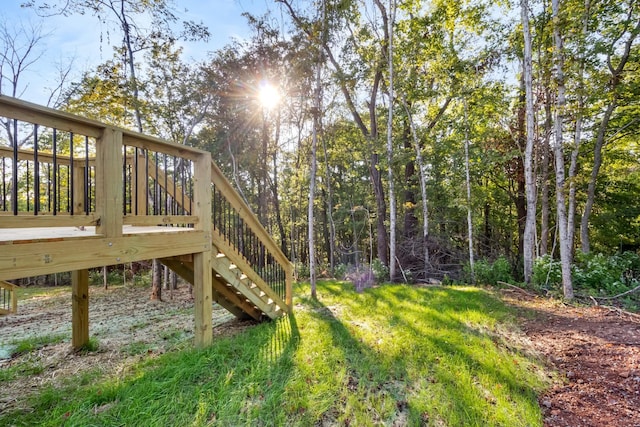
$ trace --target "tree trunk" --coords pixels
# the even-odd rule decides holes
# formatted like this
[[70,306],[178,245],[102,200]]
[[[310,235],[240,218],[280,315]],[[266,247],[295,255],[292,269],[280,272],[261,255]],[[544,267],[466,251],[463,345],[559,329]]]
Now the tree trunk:
[[536,221],[536,185],[533,166],[534,124],[533,89],[532,86],[532,47],[531,34],[529,26],[529,19],[528,4],[527,0],[520,0],[524,39],[524,50],[523,71],[525,90],[526,136],[526,141],[524,155],[524,173],[526,192],[526,210],[527,208],[523,241],[523,252],[524,278],[526,283],[530,283],[533,269]]
[[393,165],[393,119],[394,97],[393,36],[393,27],[395,20],[395,4],[394,0],[389,0],[389,15],[388,24],[385,28],[387,41],[387,60],[389,77],[388,110],[387,135],[388,186],[390,219],[390,239],[389,243],[390,247],[390,259],[389,266],[390,280],[395,282],[396,276],[396,243],[397,217],[396,200]]
[[491,257],[492,249],[492,235],[490,219],[491,207],[490,203],[486,202],[484,206],[483,212],[484,216],[484,226],[482,243],[483,247],[483,255],[487,258]]
[[549,181],[550,147],[550,136],[552,129],[551,92],[548,83],[545,92],[545,111],[544,134],[540,159],[541,167],[541,227],[539,253],[542,256],[548,254],[548,249],[550,229]]
[[568,212],[568,223],[567,227],[568,233],[568,239],[571,250],[570,256],[573,263],[573,251],[574,247],[576,226],[575,227],[576,207],[577,203],[576,198],[577,187],[576,182],[579,152],[582,141],[582,131],[583,115],[585,104],[584,79],[586,63],[585,43],[589,32],[589,19],[591,0],[585,0],[585,6],[582,23],[582,36],[580,44],[581,46],[579,60],[578,85],[577,91],[578,103],[577,107],[573,149],[571,155],[569,171],[569,189]]
[[320,192],[322,199],[321,217],[322,221],[322,234],[324,246],[324,250],[326,254],[328,260],[330,257],[331,247],[329,226],[329,222],[327,208],[327,203],[326,201],[327,197],[327,193],[325,188],[321,187]]
[[563,41],[560,31],[559,14],[559,0],[552,0],[552,11],[554,26],[554,39],[555,43],[554,60],[557,89],[557,101],[554,127],[555,141],[554,148],[556,171],[556,196],[558,231],[559,236],[562,280],[564,297],[569,300],[573,299],[573,289],[571,273],[571,246],[569,238],[567,215],[565,197],[565,171],[563,141],[563,122],[565,107],[565,95]]
[[464,111],[465,129],[464,149],[465,153],[465,172],[466,182],[467,210],[468,241],[469,257],[469,264],[471,275],[471,279],[472,283],[475,283],[474,263],[473,236],[472,207],[471,202],[471,187],[470,172],[469,149],[469,127],[468,118],[467,103],[465,99]]
[[422,150],[409,107],[403,95],[403,104],[406,112],[413,141],[413,145],[416,153],[416,160],[418,167],[420,179],[421,198],[423,218],[423,232],[424,268],[425,276],[427,275],[430,269],[430,257],[428,244],[429,234],[428,205],[427,192],[426,188],[427,182],[422,155]]
[[335,265],[335,253],[336,229],[333,214],[333,194],[330,169],[326,143],[326,139],[324,137],[322,122],[322,114],[319,118],[319,125],[324,155],[325,169],[326,177],[325,175],[327,193],[328,193],[326,198],[327,212],[329,223],[329,263],[332,274],[334,273]]
[[[405,211],[404,216],[403,232],[402,234],[404,239],[411,239],[418,234],[418,219],[416,216],[416,197],[415,190],[417,186],[417,176],[416,163],[410,156],[405,165],[405,170],[404,177],[405,181],[404,202],[404,207]],[[412,145],[409,125],[406,119],[404,122],[403,145],[406,152],[410,153],[413,148]]]
[[162,301],[162,288],[161,284],[162,274],[162,264],[156,259],[154,259],[152,265],[152,290],[150,299],[155,300]]
[[165,266],[163,264],[163,287],[165,290],[169,290],[170,289],[169,274],[169,269]]
[[[314,227],[314,208],[316,184],[317,158],[318,123],[322,105],[321,98],[321,91],[322,83],[321,79],[322,73],[322,56],[319,49],[317,56],[315,82],[312,133],[312,143],[310,173],[308,216],[309,265],[310,275],[311,298],[317,299],[316,282],[316,265]],[[322,28],[324,29],[325,25],[325,4],[323,0],[322,4],[321,17]]]
[[284,225],[282,218],[280,205],[279,198],[277,158],[277,154],[274,149],[273,160],[273,181],[272,190],[274,201],[274,208],[276,216],[276,221],[280,236],[280,243],[282,252],[286,254],[287,252],[287,238]]
[[[618,104],[617,88],[621,82],[625,66],[629,59],[634,41],[640,33],[640,19],[631,31],[629,37],[626,41],[622,49],[616,49],[615,45],[612,46],[612,52],[608,52],[607,57],[607,63],[611,76],[609,82],[609,92],[611,95],[611,99],[604,114],[598,130],[596,141],[594,148],[594,163],[587,191],[587,199],[581,222],[581,248],[584,253],[590,252],[590,245],[588,229],[589,221],[595,199],[595,190],[597,178],[602,162],[602,148],[604,147],[606,131],[610,120]],[[612,64],[612,57],[615,53],[618,58],[618,66],[614,68]],[[618,39],[621,40],[622,34]]]

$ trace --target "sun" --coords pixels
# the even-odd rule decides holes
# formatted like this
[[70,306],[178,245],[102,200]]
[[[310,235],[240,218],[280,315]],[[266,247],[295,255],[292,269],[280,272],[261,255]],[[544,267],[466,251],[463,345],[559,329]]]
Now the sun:
[[280,99],[280,95],[276,87],[267,82],[261,82],[258,93],[258,99],[260,103],[265,109],[270,110],[274,108],[278,103]]

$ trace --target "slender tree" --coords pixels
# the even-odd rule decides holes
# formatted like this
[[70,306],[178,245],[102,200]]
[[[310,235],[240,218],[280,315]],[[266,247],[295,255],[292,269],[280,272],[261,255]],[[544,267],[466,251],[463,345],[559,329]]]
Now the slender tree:
[[582,217],[580,230],[582,251],[587,254],[590,250],[589,229],[589,221],[595,201],[596,183],[603,160],[602,151],[606,141],[606,134],[611,120],[614,113],[619,106],[621,96],[619,89],[624,80],[627,65],[632,55],[632,49],[637,38],[640,33],[640,19],[636,2],[619,2],[628,8],[625,12],[620,12],[622,20],[620,27],[613,29],[613,36],[609,42],[606,51],[606,64],[609,77],[606,87],[607,99],[606,106],[598,127],[594,148],[594,161],[587,190],[587,197]]
[[559,0],[552,0],[552,18],[554,29],[554,55],[555,77],[557,89],[556,104],[554,119],[554,143],[556,190],[556,201],[557,219],[560,248],[562,279],[564,297],[569,300],[573,298],[573,290],[571,272],[571,253],[572,247],[569,237],[565,191],[565,168],[563,134],[563,120],[566,102],[565,95],[564,58],[560,19],[560,7]]
[[469,264],[472,282],[475,282],[474,259],[474,249],[472,212],[471,189],[470,168],[469,145],[470,147],[469,133],[468,110],[467,100],[464,100],[464,121],[465,125],[464,138],[465,166],[466,200],[467,198],[467,224],[468,238],[469,260]]
[[396,249],[397,239],[396,235],[397,225],[397,218],[396,197],[394,181],[393,160],[393,121],[394,99],[394,65],[393,60],[394,50],[393,39],[396,8],[395,0],[389,0],[389,8],[388,12],[389,16],[385,30],[387,42],[388,78],[388,111],[387,134],[387,150],[388,172],[388,189],[390,220],[390,237],[389,241],[390,249],[389,272],[391,281],[394,281],[396,277]]
[[533,150],[535,133],[534,126],[534,112],[532,78],[532,46],[531,33],[529,23],[529,11],[528,0],[520,0],[521,16],[521,20],[523,28],[524,46],[523,68],[525,92],[526,138],[524,157],[525,190],[526,198],[526,216],[523,243],[524,279],[526,283],[530,283],[533,269],[535,237],[536,191],[536,185],[533,166]]

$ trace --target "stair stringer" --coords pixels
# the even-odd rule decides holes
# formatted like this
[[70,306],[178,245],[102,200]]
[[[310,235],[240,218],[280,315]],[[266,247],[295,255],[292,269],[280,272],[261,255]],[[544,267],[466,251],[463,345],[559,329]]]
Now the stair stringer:
[[[220,264],[221,268],[216,270],[220,275],[226,279],[228,271],[232,264],[238,268],[233,270],[232,279],[240,282],[243,288],[246,288],[248,293],[256,297],[261,301],[273,307],[274,315],[270,315],[263,310],[269,317],[273,319],[287,313],[290,310],[286,304],[260,276],[243,256],[239,253],[214,229],[212,232],[212,254],[222,254],[223,256],[212,255],[212,265]],[[247,297],[253,301],[250,296],[241,290]]]
[[[217,277],[215,271],[212,272],[213,301],[217,303],[230,312],[239,319],[245,319],[252,318],[256,320],[262,320],[262,312],[254,307],[254,305],[246,303],[245,299],[239,296]],[[185,280],[192,284],[194,279],[193,272],[193,262],[177,258],[165,258],[160,261],[179,275]]]
[[[232,263],[228,257],[219,252],[218,255],[212,255],[212,267],[224,282],[237,293],[242,295],[249,302],[258,308],[265,315],[272,319],[279,317],[281,309],[276,310],[276,307],[272,300],[270,300],[266,294],[261,295],[253,291],[251,282],[244,277],[244,273],[238,268],[232,267]],[[216,253],[215,244],[212,251]]]

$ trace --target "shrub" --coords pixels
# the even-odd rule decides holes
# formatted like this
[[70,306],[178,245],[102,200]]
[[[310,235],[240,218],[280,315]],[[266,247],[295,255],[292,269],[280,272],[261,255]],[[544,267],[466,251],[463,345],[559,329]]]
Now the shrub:
[[296,266],[296,270],[298,275],[298,279],[308,279],[310,276],[310,272],[308,264],[304,263],[297,263]]
[[573,275],[574,283],[574,287],[584,290],[592,294],[604,294],[608,295],[620,293],[636,286],[638,277],[640,274],[640,258],[636,253],[630,252],[608,256],[601,254],[584,254],[580,253],[576,255],[576,261]]
[[[637,253],[629,252],[608,256],[601,254],[585,254],[578,252],[575,257],[572,272],[573,285],[575,290],[592,295],[614,295],[625,291],[637,286],[640,275],[640,258]],[[535,288],[555,291],[559,289],[562,283],[561,265],[559,260],[552,259],[548,254],[534,261],[532,284]]]
[[386,281],[389,277],[389,271],[388,267],[383,264],[379,259],[374,259],[371,266],[372,271],[376,282],[379,283]]
[[[476,283],[483,284],[495,285],[499,282],[510,282],[514,280],[511,271],[511,266],[509,262],[505,257],[501,256],[493,262],[490,262],[486,260],[479,260],[474,263],[474,274]],[[468,280],[466,281],[471,281],[471,271],[468,263],[464,268],[464,273]]]
[[347,272],[348,266],[344,264],[339,264],[334,267],[333,275],[335,279],[340,280],[344,280],[345,276]]
[[560,261],[555,260],[549,255],[545,255],[536,259],[533,266],[532,285],[537,289],[548,289],[551,287],[558,287],[562,282]]

